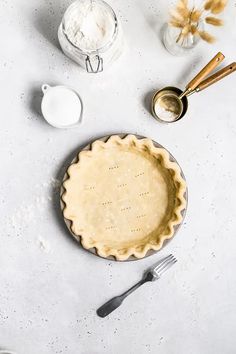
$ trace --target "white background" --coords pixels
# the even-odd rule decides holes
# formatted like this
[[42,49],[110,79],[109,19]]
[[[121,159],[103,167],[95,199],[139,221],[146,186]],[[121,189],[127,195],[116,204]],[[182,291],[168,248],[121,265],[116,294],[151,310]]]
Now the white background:
[[[236,170],[235,166],[236,126],[235,74],[203,92],[191,97],[188,115],[181,121],[167,126],[156,122],[149,113],[149,101],[153,91],[166,85],[175,85],[183,88],[189,79],[220,49],[225,55],[225,65],[236,59],[236,2],[231,0],[224,15],[226,23],[224,27],[215,31],[219,40],[213,45],[201,43],[189,57],[173,57],[163,47],[160,39],[162,26],[167,19],[168,9],[173,2],[164,0],[109,0],[122,22],[126,40],[125,54],[109,69],[100,75],[89,75],[64,56],[58,47],[57,28],[63,13],[70,1],[44,0],[0,0],[0,43],[1,121],[0,136],[1,158],[0,191],[0,347],[14,350],[20,354],[104,354],[147,354],[231,354],[235,353],[236,307],[236,285],[235,278],[236,256]],[[165,146],[176,158],[184,170],[189,188],[189,206],[184,225],[170,244],[157,255],[136,262],[114,263],[96,257],[81,249],[66,231],[59,213],[57,179],[61,179],[67,165],[80,146],[98,137],[119,132],[129,132],[148,136]],[[60,130],[50,127],[40,115],[41,89],[43,83],[68,85],[77,90],[83,99],[84,107],[83,123],[78,129]],[[172,252],[179,261],[160,281],[146,285],[127,299],[121,308],[105,319],[98,318],[95,311],[103,302],[125,290],[140,278],[144,269],[159,258]]]

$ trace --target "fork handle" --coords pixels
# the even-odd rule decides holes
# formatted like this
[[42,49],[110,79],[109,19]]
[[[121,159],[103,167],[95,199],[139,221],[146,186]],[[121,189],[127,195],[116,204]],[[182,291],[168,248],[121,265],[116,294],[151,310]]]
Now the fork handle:
[[100,307],[97,311],[97,315],[100,317],[105,317],[108,315],[121,305],[125,298],[133,292],[142,285],[147,282],[153,280],[149,277],[151,276],[147,276],[141,280],[128,290],[126,292],[119,296],[117,296],[113,298]]

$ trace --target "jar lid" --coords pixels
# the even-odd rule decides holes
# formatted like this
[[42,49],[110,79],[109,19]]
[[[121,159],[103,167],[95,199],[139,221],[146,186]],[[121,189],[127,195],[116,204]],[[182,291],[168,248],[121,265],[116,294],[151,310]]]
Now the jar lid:
[[57,128],[66,128],[75,126],[79,124],[81,120],[82,116],[82,102],[80,97],[77,92],[65,86],[56,86],[52,87],[47,84],[42,85],[42,90],[44,94],[41,104],[41,110],[44,117],[47,122],[51,125]]

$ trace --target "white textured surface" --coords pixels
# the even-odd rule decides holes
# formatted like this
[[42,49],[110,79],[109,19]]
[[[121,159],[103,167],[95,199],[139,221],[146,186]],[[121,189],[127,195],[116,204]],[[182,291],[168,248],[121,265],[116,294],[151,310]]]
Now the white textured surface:
[[[160,30],[167,15],[167,1],[114,0],[110,2],[122,20],[127,44],[126,52],[108,71],[98,75],[87,75],[61,53],[57,46],[56,33],[61,16],[69,2],[54,0],[0,0],[0,27],[1,125],[0,140],[1,148],[0,201],[1,205],[0,288],[0,347],[7,347],[21,354],[43,353],[98,354],[108,353],[169,354],[235,354],[236,304],[236,285],[235,281],[236,253],[235,231],[236,227],[236,183],[235,152],[236,145],[235,96],[236,75],[230,77],[204,92],[192,97],[188,117],[169,126],[159,124],[150,115],[146,108],[150,93],[157,88],[170,84],[183,86],[219,49],[226,55],[225,63],[235,60],[236,29],[235,22],[236,12],[235,1],[231,1],[225,16],[227,25],[218,31],[220,40],[212,46],[201,44],[192,56],[177,59],[167,53],[160,42]],[[91,139],[114,132],[133,132],[151,137],[169,149],[177,159],[185,172],[189,188],[189,208],[184,225],[174,240],[158,255],[134,263],[113,263],[93,256],[78,247],[68,234],[58,214],[57,179],[61,178],[67,164],[79,147]],[[64,84],[78,90],[84,102],[84,122],[78,129],[58,130],[46,124],[39,113],[41,83]],[[121,308],[105,319],[97,318],[95,309],[112,296],[118,294],[137,281],[146,267],[170,252],[174,253],[180,262],[158,282],[147,285],[128,298]]]

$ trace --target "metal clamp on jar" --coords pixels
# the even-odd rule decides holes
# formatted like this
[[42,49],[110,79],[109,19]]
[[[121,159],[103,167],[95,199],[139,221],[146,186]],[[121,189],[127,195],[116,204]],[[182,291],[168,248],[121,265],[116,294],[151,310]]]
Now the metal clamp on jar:
[[112,8],[102,0],[77,0],[69,6],[64,15],[58,31],[58,36],[61,47],[64,53],[69,57],[76,62],[90,73],[95,73],[102,72],[104,67],[116,60],[122,52],[123,46],[123,33],[119,22]]

